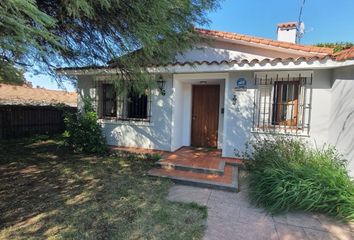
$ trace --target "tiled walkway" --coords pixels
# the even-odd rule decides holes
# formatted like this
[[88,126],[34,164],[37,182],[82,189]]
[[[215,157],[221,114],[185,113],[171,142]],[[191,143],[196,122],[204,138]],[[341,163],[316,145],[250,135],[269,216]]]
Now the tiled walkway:
[[274,239],[279,240],[326,239],[333,239],[350,240],[354,239],[354,225],[345,225],[321,215],[301,213],[295,213],[279,216],[272,216],[268,215],[261,209],[251,206],[247,198],[247,190],[244,183],[241,183],[241,191],[238,193],[234,193],[216,190],[179,185],[174,185],[169,192],[168,199],[172,201],[185,202],[195,202],[199,204],[207,206],[208,212],[207,227],[204,238],[206,240],[243,240]]

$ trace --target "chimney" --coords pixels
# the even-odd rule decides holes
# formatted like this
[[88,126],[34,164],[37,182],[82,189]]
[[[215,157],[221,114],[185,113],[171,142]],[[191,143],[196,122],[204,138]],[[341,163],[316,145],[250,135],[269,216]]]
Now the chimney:
[[285,23],[279,23],[277,26],[277,40],[279,41],[283,41],[293,43],[297,43],[297,23],[295,22],[289,22]]

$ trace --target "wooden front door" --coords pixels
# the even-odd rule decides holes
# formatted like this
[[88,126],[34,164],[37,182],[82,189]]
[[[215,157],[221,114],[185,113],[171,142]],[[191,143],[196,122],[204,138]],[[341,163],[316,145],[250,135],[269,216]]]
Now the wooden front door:
[[191,140],[192,146],[199,147],[217,147],[218,133],[219,107],[219,94],[220,90],[219,85],[193,85],[192,92],[192,123]]

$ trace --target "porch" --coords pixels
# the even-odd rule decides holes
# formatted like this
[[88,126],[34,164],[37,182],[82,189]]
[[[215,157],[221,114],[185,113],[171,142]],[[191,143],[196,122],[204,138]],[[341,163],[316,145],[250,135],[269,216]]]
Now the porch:
[[163,177],[171,179],[175,182],[187,185],[197,186],[232,191],[238,191],[238,168],[242,161],[234,158],[225,158],[221,156],[221,150],[189,147],[183,147],[173,152],[163,154],[163,158],[157,162],[159,167],[149,171],[149,175],[159,177]]

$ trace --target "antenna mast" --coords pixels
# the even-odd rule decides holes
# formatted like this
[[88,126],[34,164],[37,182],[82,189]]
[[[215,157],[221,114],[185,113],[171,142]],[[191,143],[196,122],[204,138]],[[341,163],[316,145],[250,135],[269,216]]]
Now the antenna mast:
[[304,24],[301,19],[302,18],[302,14],[303,10],[306,0],[302,0],[302,4],[301,5],[298,19],[297,28],[297,37],[299,44],[301,40],[301,39],[303,36],[305,32],[305,28]]

